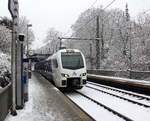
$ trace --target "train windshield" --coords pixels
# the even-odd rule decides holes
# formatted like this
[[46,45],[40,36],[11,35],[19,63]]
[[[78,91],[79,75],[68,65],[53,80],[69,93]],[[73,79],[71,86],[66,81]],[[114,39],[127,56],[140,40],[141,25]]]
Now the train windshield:
[[80,52],[68,53],[62,52],[61,55],[62,63],[62,67],[68,69],[79,69],[84,67],[83,59],[82,56]]

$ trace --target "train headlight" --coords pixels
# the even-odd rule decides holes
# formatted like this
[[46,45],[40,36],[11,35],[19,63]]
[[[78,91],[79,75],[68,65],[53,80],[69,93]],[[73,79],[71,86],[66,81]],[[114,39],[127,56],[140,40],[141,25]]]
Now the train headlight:
[[86,73],[81,73],[80,76],[86,76]]
[[67,74],[62,74],[64,73],[60,74],[64,77],[68,78],[70,76]]

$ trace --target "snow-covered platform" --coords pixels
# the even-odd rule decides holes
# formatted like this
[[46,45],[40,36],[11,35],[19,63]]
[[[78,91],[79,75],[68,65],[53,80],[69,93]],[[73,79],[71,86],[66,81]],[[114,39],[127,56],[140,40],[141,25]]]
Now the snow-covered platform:
[[37,73],[33,73],[32,76],[32,78],[29,83],[29,100],[25,105],[24,109],[22,110],[17,110],[18,115],[16,116],[11,116],[10,114],[6,117],[5,121],[92,121],[92,119],[88,116],[76,106],[68,99],[56,88],[49,82],[44,78],[38,74]]

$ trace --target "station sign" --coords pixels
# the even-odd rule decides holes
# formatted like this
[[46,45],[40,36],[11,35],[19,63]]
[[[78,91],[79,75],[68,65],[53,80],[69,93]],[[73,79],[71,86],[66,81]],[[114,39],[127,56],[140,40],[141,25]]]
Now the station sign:
[[24,58],[23,57],[22,62],[29,62],[29,59],[28,58]]

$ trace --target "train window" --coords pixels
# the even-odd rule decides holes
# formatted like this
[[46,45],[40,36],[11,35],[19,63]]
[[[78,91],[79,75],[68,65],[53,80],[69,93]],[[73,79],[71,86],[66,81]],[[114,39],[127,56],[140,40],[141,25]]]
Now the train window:
[[51,62],[49,59],[48,64],[48,71],[52,72],[50,71],[52,71]]
[[58,68],[58,63],[56,59],[53,60],[54,68]]
[[58,68],[58,63],[56,59],[55,63],[56,61],[56,68]]
[[62,63],[63,68],[70,69],[77,69],[84,68],[84,64],[82,55],[78,52],[74,53],[71,53],[67,54],[69,53],[65,54],[67,53],[62,53],[61,57]]

